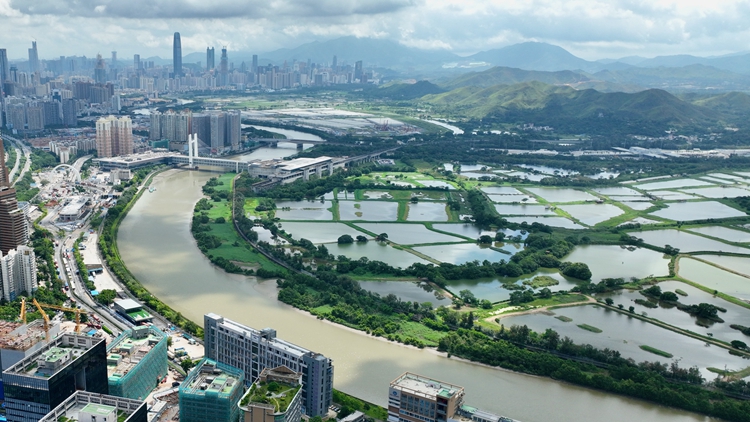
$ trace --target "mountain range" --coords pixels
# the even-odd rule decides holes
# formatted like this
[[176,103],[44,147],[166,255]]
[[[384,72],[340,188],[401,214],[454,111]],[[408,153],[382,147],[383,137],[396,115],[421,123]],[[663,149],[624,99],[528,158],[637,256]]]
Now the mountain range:
[[[460,69],[479,66],[489,67],[499,66],[538,71],[557,71],[570,70],[594,73],[606,70],[618,71],[634,68],[683,67],[693,65],[702,65],[732,72],[750,75],[750,53],[746,52],[723,56],[703,57],[688,55],[661,56],[653,58],[633,56],[620,59],[610,59],[591,61],[577,57],[561,47],[541,42],[527,42],[481,52],[462,57],[445,50],[428,50],[405,46],[390,40],[347,36],[325,41],[315,41],[292,48],[286,48],[258,54],[262,64],[310,60],[316,63],[330,64],[335,54],[339,64],[351,64],[361,59],[367,67],[390,68],[402,71],[449,68]],[[229,58],[237,67],[242,60],[249,64],[253,53],[229,51]],[[183,63],[206,62],[205,53],[190,53],[183,58]],[[220,51],[215,54],[218,63]],[[157,62],[160,58],[148,58]]]

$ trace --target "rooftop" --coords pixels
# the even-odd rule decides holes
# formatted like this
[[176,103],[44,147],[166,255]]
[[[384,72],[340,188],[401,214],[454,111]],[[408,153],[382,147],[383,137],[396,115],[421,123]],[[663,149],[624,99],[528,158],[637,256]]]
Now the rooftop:
[[52,340],[48,345],[18,362],[4,371],[7,374],[23,375],[33,377],[46,379],[51,377],[92,348],[105,340],[102,338],[91,337],[66,333]]
[[82,391],[77,391],[39,421],[41,422],[57,422],[61,420],[68,420],[70,421],[81,420],[81,414],[84,413],[95,416],[105,416],[109,414],[113,411],[117,411],[118,421],[128,422],[133,414],[139,410],[146,407],[146,403],[142,401]]
[[272,381],[267,382],[259,382],[253,384],[240,401],[240,406],[254,405],[264,405],[263,407],[273,408],[275,413],[284,413],[286,411],[301,388],[299,382],[295,385]]
[[125,310],[126,312],[129,311],[142,308],[141,304],[132,299],[124,299],[122,300],[118,300],[114,301],[114,304],[119,307]]
[[228,398],[235,389],[243,388],[244,375],[242,371],[227,365],[221,364],[209,359],[204,359],[189,373],[187,378],[180,387],[180,394],[184,393],[194,395],[205,395],[210,394],[217,395],[221,398]]
[[137,327],[134,329],[128,330],[111,342],[108,347],[107,368],[108,376],[110,381],[116,381],[123,377],[131,370],[138,365],[141,361],[166,335],[157,329],[152,327]]
[[402,375],[391,383],[392,388],[404,391],[411,394],[422,396],[426,398],[434,399],[439,396],[445,398],[450,398],[457,394],[463,394],[463,387],[458,386],[425,377],[415,374],[407,372]]
[[30,322],[25,326],[19,323],[4,321],[0,321],[0,349],[7,349],[12,350],[25,351],[45,339],[45,332],[43,326],[42,319]]
[[[217,314],[209,313],[206,316],[212,319],[218,320],[218,322],[224,329],[229,330],[242,337],[257,337],[261,336],[261,331],[243,325],[231,320],[224,318]],[[275,347],[297,358],[309,353],[309,350],[275,337],[274,337],[267,341]],[[262,331],[269,330],[270,329],[265,329]]]

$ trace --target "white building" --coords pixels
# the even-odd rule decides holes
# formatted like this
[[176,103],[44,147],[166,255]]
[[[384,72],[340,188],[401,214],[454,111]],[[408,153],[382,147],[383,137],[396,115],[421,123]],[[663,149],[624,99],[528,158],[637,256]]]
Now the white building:
[[1,294],[3,298],[9,301],[15,300],[18,295],[22,292],[31,293],[37,290],[38,286],[37,275],[37,266],[35,254],[33,248],[26,246],[18,246],[15,250],[11,250],[4,257],[0,251],[0,286],[2,290]]

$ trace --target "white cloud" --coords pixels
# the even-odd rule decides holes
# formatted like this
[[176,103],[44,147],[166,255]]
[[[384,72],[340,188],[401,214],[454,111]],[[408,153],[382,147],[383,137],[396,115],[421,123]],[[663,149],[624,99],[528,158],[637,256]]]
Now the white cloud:
[[213,0],[209,2],[204,0],[0,0],[0,48],[7,48],[10,58],[24,58],[32,39],[38,40],[41,57],[50,58],[62,55],[95,55],[97,51],[117,50],[122,58],[132,54],[169,56],[173,31],[182,32],[183,52],[205,51],[206,46],[229,46],[230,50],[260,53],[284,47],[294,47],[307,42],[350,35],[391,39],[408,46],[430,49],[440,49],[466,54],[525,41],[541,41],[559,45],[589,59],[630,55],[692,54],[707,55],[750,50],[750,2],[743,0],[714,0],[710,2],[685,0],[319,0]]

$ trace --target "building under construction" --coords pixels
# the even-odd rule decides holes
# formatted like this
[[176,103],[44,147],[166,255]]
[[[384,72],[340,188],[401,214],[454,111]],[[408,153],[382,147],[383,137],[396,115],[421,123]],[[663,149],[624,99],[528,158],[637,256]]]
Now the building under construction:
[[154,326],[139,326],[124,332],[111,342],[107,350],[107,362],[109,393],[111,395],[133,399],[144,400],[166,374],[168,369],[167,342],[167,335]]
[[[40,319],[26,324],[4,321],[0,321],[0,364],[2,371],[27,357],[46,345],[45,339],[46,335],[44,325],[44,321]],[[50,338],[56,337],[60,332],[60,324],[54,319],[49,326],[49,332]]]

